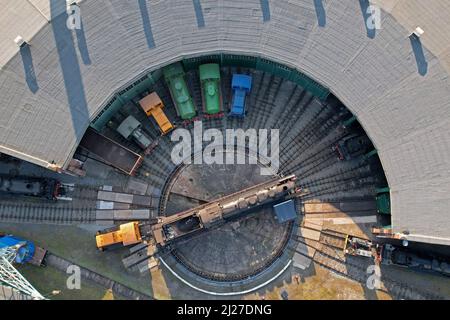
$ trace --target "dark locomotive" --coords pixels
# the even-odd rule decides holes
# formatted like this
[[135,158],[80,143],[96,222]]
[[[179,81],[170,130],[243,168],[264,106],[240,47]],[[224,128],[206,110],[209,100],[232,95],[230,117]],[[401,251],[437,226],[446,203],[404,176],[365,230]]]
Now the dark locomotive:
[[50,200],[57,200],[58,197],[62,195],[63,191],[62,185],[59,181],[52,179],[46,178],[24,177],[13,177],[4,175],[0,175],[0,195],[7,195],[22,196],[38,198]]

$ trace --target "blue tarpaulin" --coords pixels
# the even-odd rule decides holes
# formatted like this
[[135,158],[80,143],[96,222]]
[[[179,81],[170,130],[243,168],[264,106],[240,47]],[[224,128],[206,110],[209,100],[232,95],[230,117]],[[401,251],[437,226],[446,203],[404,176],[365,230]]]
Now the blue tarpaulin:
[[22,239],[11,236],[0,237],[0,248],[19,246],[15,259],[16,263],[22,264],[31,260],[33,256],[35,251],[35,247],[33,243]]
[[275,211],[276,217],[279,223],[284,223],[288,221],[295,220],[295,219],[297,215],[294,202],[293,200],[289,200],[278,204],[273,207]]

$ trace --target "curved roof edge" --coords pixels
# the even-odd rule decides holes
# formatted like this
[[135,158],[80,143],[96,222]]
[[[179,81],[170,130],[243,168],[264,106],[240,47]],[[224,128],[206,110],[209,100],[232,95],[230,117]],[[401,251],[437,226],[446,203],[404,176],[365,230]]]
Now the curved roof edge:
[[[281,1],[270,2],[270,20],[263,20],[259,0],[202,0],[202,12],[196,12],[191,2],[181,0],[130,2],[115,0],[86,0],[81,3],[83,29],[71,32],[65,28],[66,15],[57,15],[29,40],[30,46],[16,54],[0,69],[0,149],[41,165],[55,163],[57,167],[66,164],[89,123],[113,92],[142,71],[183,58],[185,54],[198,55],[210,52],[230,52],[261,56],[297,69],[329,88],[357,117],[376,146],[391,188],[393,227],[395,232],[408,232],[410,236],[423,235],[429,239],[450,239],[450,172],[450,119],[448,115],[450,96],[450,26],[447,22],[450,12],[447,0],[422,1],[418,0],[377,1],[388,7],[386,11],[382,11],[382,29],[370,35],[366,30],[364,13],[358,1],[322,1],[323,7],[318,9],[311,0]],[[425,32],[421,43],[408,38],[412,26],[422,26]],[[199,14],[203,16],[203,26],[196,20]],[[45,0],[28,0],[34,5]],[[15,22],[13,29],[22,23],[23,19]],[[4,16],[13,15],[7,11]]]

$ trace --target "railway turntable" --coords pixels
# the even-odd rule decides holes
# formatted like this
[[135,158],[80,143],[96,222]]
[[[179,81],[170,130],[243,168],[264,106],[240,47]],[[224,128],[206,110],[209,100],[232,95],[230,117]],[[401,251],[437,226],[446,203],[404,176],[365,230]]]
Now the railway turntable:
[[[138,236],[133,238],[143,240],[140,244],[131,248],[130,253],[124,260],[125,266],[143,272],[158,265],[154,255],[171,272],[196,288],[204,288],[224,294],[253,288],[274,278],[288,265],[290,252],[285,250],[291,238],[295,221],[291,220],[282,223],[276,219],[272,205],[282,201],[296,190],[295,176],[280,177],[260,175],[260,164],[228,165],[184,165],[174,172],[164,189],[160,204],[160,218],[152,223],[141,222]],[[111,240],[115,235],[120,242],[128,237],[120,234],[121,230],[106,230],[97,235],[97,245],[103,237]],[[214,208],[220,208],[220,216],[215,214]]]

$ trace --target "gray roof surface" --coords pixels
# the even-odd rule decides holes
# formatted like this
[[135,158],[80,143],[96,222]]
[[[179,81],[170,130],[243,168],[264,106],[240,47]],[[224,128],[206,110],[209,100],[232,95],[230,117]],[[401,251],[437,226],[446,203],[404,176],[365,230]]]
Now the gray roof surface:
[[[0,151],[45,166],[52,162],[61,167],[66,165],[89,123],[114,91],[146,70],[150,70],[187,56],[220,51],[258,55],[299,69],[330,89],[358,118],[377,148],[391,188],[393,227],[396,232],[409,231],[411,239],[450,244],[450,61],[450,2],[446,0],[372,0],[382,6],[382,29],[372,33],[365,28],[362,1],[346,0],[308,0],[270,1],[269,12],[263,12],[260,0],[201,0],[199,5],[187,0],[144,0],[134,1],[112,0],[85,0],[80,4],[84,29],[71,32],[65,26],[64,1],[26,0],[0,0],[0,42],[2,49],[0,56]],[[420,43],[410,41],[408,36],[417,25],[426,30]],[[31,45],[19,51],[13,40],[20,33]]]

